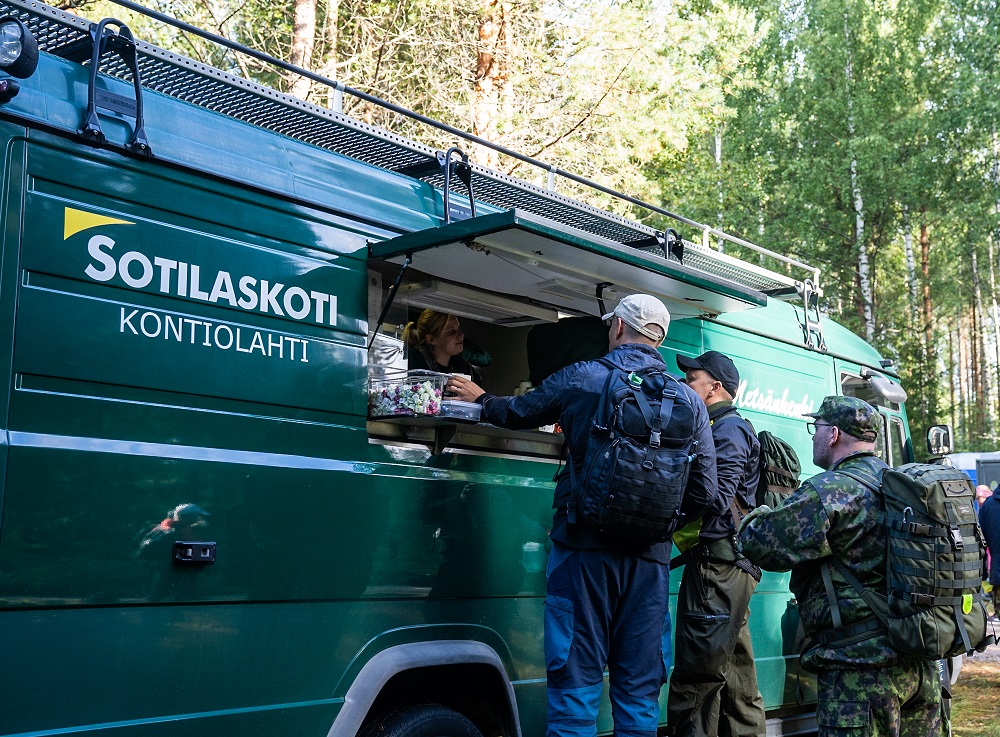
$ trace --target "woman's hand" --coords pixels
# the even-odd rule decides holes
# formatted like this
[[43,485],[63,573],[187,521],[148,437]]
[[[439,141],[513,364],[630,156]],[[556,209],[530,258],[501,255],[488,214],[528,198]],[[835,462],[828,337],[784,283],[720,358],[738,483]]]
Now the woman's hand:
[[469,402],[474,402],[486,392],[471,380],[457,375],[452,375],[445,386],[444,393],[444,397]]

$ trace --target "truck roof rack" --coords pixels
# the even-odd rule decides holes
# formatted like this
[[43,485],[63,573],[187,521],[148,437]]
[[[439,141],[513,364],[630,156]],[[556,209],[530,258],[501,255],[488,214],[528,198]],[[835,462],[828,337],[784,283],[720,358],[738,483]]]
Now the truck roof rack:
[[[476,201],[507,211],[515,208],[608,239],[676,260],[663,231],[612,213],[555,191],[556,176],[568,179],[586,191],[600,193],[633,208],[638,208],[699,232],[697,240],[683,240],[683,265],[782,300],[808,300],[806,312],[815,311],[814,296],[820,294],[819,269],[635,198],[348,87],[127,0],[111,2],[290,72],[295,72],[333,88],[335,101],[348,94],[459,138],[515,158],[547,174],[548,186],[542,187],[471,162],[467,167]],[[324,108],[137,40],[138,67],[143,87],[384,169],[414,177],[442,189],[446,184],[444,152],[350,117],[335,109]],[[0,0],[0,13],[20,18],[36,37],[40,51],[89,63],[93,22],[33,0]],[[784,270],[806,272],[800,280],[721,252],[725,243],[735,244],[781,264]],[[132,83],[132,72],[118,54],[102,56],[98,71]],[[464,195],[467,190],[458,177],[451,176],[448,184],[451,191]]]

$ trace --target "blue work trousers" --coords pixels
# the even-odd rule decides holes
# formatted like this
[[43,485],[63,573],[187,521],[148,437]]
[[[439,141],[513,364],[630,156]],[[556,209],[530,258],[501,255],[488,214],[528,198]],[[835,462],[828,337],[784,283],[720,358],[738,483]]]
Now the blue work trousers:
[[616,737],[655,737],[659,718],[658,696],[666,675],[664,640],[669,641],[667,610],[669,587],[669,565],[610,550],[577,550],[555,543],[549,559],[544,625],[548,704],[547,737],[594,737],[605,668],[609,671],[611,704]]

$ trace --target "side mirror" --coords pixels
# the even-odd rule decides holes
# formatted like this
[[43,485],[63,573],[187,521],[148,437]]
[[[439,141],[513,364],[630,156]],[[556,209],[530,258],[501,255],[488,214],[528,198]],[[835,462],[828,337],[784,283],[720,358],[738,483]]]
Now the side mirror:
[[866,367],[862,367],[861,372],[861,377],[867,381],[875,392],[890,402],[898,404],[905,402],[907,395],[906,391],[898,384],[892,381],[883,375],[875,373],[870,369]]
[[895,383],[883,376],[877,375],[873,375],[868,379],[874,389],[888,401],[898,404],[905,402],[907,395],[906,391],[898,384]]
[[950,425],[936,425],[929,428],[927,432],[927,444],[928,450],[931,455],[944,455],[953,452],[952,431]]

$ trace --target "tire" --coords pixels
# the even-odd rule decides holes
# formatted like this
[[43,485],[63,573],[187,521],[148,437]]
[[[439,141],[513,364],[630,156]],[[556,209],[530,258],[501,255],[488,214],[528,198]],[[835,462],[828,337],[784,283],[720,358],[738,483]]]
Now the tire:
[[362,730],[361,737],[483,737],[480,731],[468,718],[458,712],[439,705],[432,704],[411,707],[388,713]]

